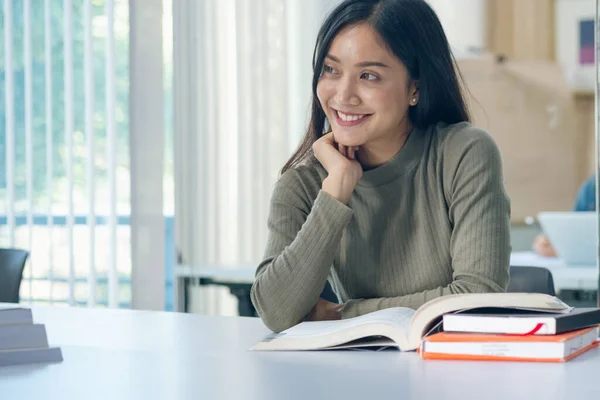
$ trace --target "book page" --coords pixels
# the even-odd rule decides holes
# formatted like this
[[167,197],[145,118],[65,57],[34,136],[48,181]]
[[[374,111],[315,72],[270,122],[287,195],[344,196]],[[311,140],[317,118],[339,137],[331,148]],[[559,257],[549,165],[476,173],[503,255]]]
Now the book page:
[[342,331],[362,325],[379,324],[384,324],[391,325],[407,333],[410,321],[415,311],[409,308],[396,307],[381,310],[360,316],[343,320],[329,321],[306,321],[284,331],[280,335],[285,334],[284,336],[288,338],[306,338],[331,334]]
[[388,349],[393,349],[398,350],[398,345],[392,340],[388,338],[384,337],[369,337],[360,339],[346,343],[341,345],[334,346],[327,348],[330,350],[342,350],[349,349],[357,351],[380,351]]

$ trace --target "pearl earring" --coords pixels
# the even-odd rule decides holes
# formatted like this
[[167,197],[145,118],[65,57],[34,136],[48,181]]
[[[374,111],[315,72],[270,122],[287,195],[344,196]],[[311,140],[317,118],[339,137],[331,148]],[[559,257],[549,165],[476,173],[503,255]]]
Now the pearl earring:
[[416,104],[417,100],[417,98],[415,97],[412,98],[412,103],[415,104]]

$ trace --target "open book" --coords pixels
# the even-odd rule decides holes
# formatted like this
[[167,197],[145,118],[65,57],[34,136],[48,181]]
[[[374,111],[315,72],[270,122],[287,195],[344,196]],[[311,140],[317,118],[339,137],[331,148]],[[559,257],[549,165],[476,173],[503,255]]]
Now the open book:
[[380,310],[357,317],[335,321],[327,321],[303,322],[280,333],[272,333],[250,349],[253,350],[311,350],[393,346],[402,351],[416,350],[424,337],[440,324],[443,315],[469,310],[494,308],[501,312],[508,309],[560,313],[568,313],[573,309],[557,298],[546,294],[528,293],[479,293],[477,294],[459,294],[440,297],[430,301],[415,310],[409,308],[397,307]]

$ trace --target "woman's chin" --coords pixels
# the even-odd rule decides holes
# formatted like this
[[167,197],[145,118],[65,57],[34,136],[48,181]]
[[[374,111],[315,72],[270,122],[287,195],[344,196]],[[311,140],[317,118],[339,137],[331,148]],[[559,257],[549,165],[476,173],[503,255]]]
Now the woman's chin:
[[364,144],[364,140],[360,138],[354,136],[343,134],[345,133],[341,132],[337,133],[334,129],[334,138],[335,142],[341,145],[349,147],[358,147]]

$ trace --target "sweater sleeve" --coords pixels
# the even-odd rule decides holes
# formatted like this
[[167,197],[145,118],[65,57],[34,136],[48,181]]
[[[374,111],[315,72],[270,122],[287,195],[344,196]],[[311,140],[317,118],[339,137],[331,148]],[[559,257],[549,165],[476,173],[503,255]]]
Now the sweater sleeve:
[[319,191],[313,203],[296,171],[287,171],[275,186],[271,200],[268,221],[268,237],[264,259],[257,268],[256,278],[251,290],[251,300],[266,326],[275,332],[279,332],[299,323],[307,316],[317,301],[326,281],[344,230],[353,214],[352,210],[323,191]]
[[443,163],[442,162],[445,195],[448,201],[448,211],[452,229],[450,246],[453,274],[452,283],[418,293],[397,297],[350,300],[346,305],[343,312],[343,318],[353,317],[388,307],[407,307],[416,309],[428,301],[441,296],[460,293],[499,292],[505,291],[509,283],[510,243],[510,202],[504,187],[501,158],[498,148],[492,138],[481,130],[469,129],[465,132],[457,132],[458,136],[448,140]]

